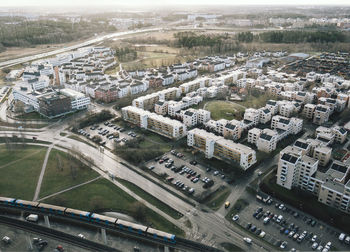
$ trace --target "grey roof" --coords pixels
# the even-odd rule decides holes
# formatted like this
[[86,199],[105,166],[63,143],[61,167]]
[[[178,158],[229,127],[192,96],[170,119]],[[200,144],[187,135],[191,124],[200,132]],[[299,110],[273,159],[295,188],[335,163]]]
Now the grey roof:
[[308,149],[307,148],[309,145],[307,143],[301,142],[297,140],[294,144],[294,146],[304,149]]
[[272,136],[268,135],[264,133],[260,135],[260,139],[261,138],[265,140],[270,141],[272,138]]

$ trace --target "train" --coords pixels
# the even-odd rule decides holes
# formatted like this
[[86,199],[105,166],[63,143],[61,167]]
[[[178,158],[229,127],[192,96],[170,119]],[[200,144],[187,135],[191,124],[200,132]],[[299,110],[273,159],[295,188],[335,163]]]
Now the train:
[[4,197],[0,197],[0,206],[25,210],[30,212],[31,211],[40,212],[43,214],[48,214],[58,216],[62,216],[94,224],[96,224],[110,228],[122,230],[130,233],[134,235],[145,236],[159,241],[163,241],[167,243],[176,244],[176,236],[173,234],[154,229],[154,228],[116,218],[103,215],[75,209],[37,202],[11,198]]

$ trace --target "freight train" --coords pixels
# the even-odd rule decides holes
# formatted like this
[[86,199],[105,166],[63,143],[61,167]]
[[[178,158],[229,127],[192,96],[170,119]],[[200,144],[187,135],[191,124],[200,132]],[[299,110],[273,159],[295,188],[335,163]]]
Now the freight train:
[[29,212],[32,211],[39,212],[45,215],[46,214],[57,216],[64,216],[68,218],[76,219],[82,221],[90,223],[95,223],[99,225],[117,229],[125,231],[135,235],[144,236],[149,237],[153,239],[163,241],[174,244],[176,243],[175,235],[154,229],[150,227],[115,218],[89,212],[74,209],[58,206],[48,204],[36,202],[4,197],[0,197],[0,206],[25,210]]

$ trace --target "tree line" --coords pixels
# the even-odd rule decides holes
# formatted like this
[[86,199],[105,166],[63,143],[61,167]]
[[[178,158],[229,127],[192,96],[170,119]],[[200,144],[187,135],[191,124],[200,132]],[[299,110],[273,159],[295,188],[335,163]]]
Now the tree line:
[[327,43],[344,42],[348,42],[348,37],[345,33],[338,31],[269,31],[254,35],[250,32],[242,32],[237,34],[237,41],[242,42],[249,43],[254,41],[258,42],[271,43]]
[[64,43],[91,36],[96,33],[116,31],[116,28],[105,23],[97,22],[90,22],[82,21],[75,23],[64,19],[60,19],[56,21],[50,20],[41,20],[31,21],[26,19],[12,18],[0,18],[0,50],[6,47],[28,47],[41,44]]
[[122,62],[132,61],[137,59],[137,51],[135,49],[127,47],[123,48],[114,48],[116,52],[115,54],[119,61]]

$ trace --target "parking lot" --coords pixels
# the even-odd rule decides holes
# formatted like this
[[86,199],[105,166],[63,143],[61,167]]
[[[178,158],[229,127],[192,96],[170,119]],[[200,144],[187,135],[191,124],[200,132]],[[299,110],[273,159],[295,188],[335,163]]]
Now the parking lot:
[[205,167],[181,153],[176,152],[176,150],[174,150],[161,156],[146,163],[146,166],[151,170],[159,175],[166,174],[165,177],[168,182],[173,184],[179,190],[185,193],[189,193],[198,196],[208,188],[210,188],[215,191],[224,181],[219,172],[213,170],[209,170]]
[[120,126],[116,124],[107,121],[107,122],[102,123],[91,126],[78,130],[78,133],[82,135],[91,140],[93,140],[94,136],[99,136],[103,139],[102,140],[99,144],[104,145],[111,149],[113,149],[113,148],[116,143],[122,145],[129,140],[138,136],[134,132],[130,131],[128,131]]
[[[328,250],[324,248],[330,241],[331,245],[330,251],[334,249],[339,250],[349,250],[350,246],[338,240],[340,231],[302,212],[284,204],[278,201],[274,200],[272,204],[268,205],[256,200],[252,200],[248,206],[243,211],[238,214],[240,218],[236,222],[243,227],[250,230],[253,229],[256,235],[263,231],[266,233],[263,239],[279,247],[285,241],[285,246],[284,250],[296,249],[302,251],[311,251],[311,250],[327,252]],[[261,211],[257,209],[262,208]],[[268,217],[270,220],[266,221]]]

